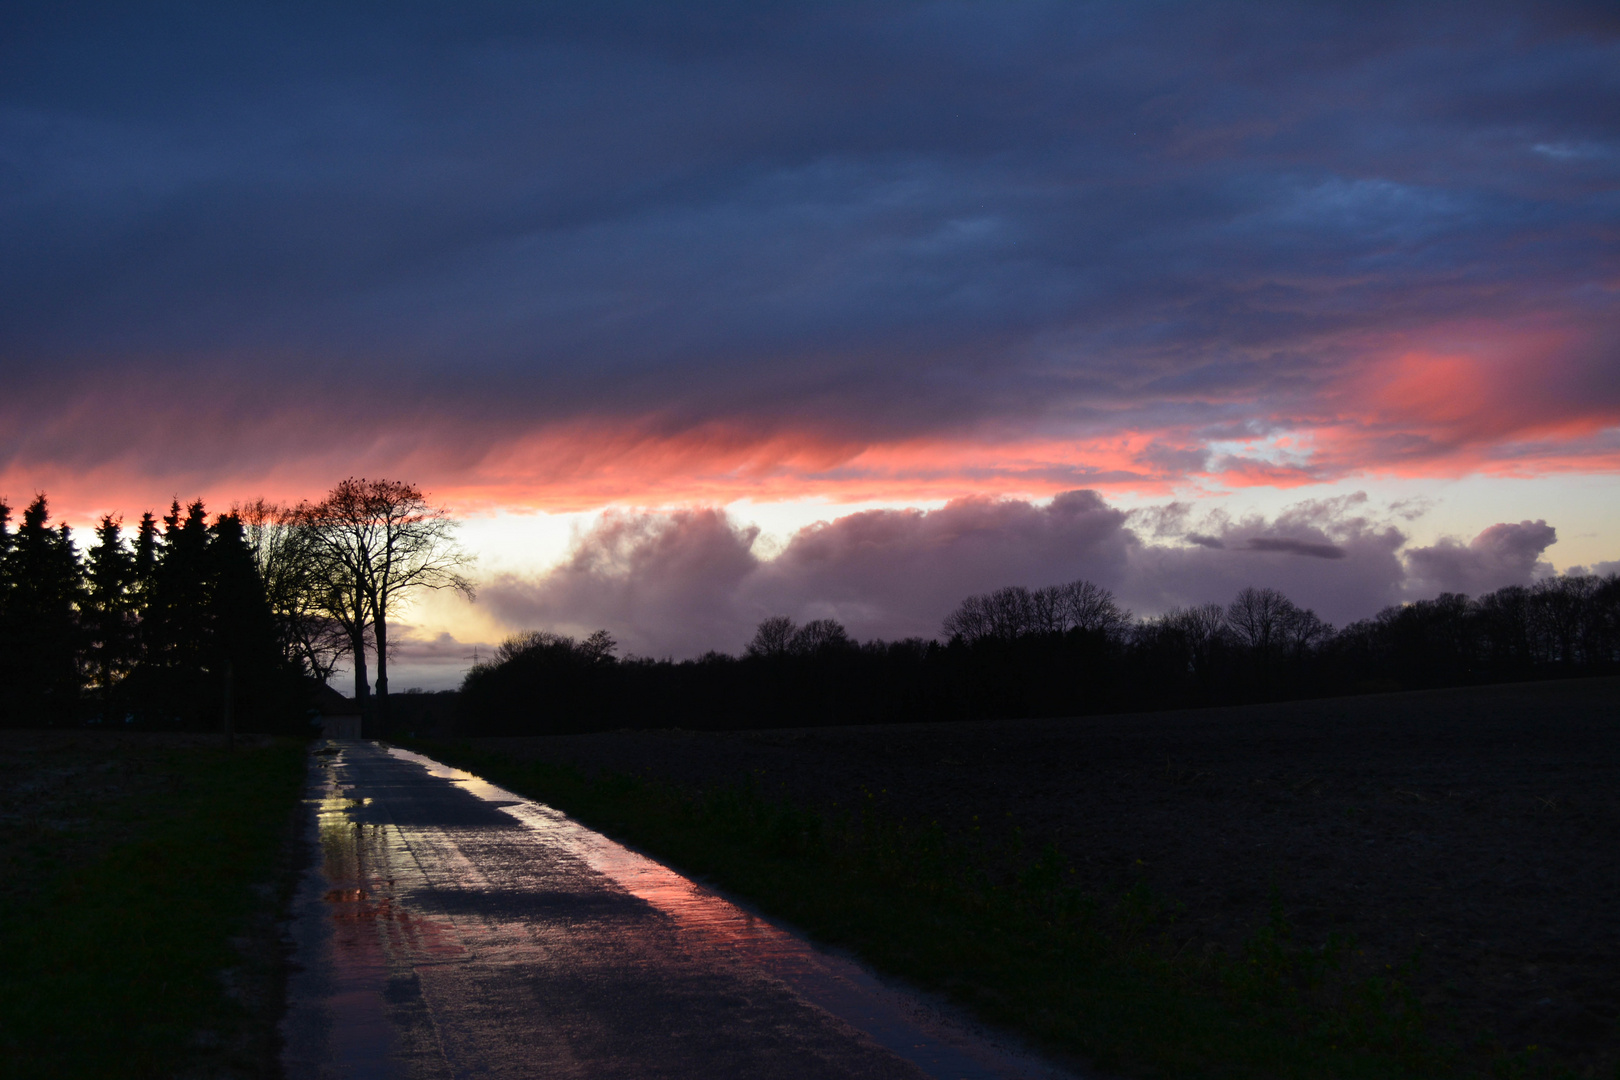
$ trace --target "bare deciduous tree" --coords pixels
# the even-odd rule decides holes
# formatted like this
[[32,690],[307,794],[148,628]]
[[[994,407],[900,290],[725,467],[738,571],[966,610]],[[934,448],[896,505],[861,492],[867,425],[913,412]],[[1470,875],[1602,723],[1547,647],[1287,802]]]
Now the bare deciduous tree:
[[1225,610],[1218,603],[1208,603],[1185,609],[1178,609],[1168,613],[1165,619],[1182,633],[1189,653],[1189,661],[1194,675],[1202,682],[1207,682],[1213,667],[1215,655],[1227,631]]
[[1289,599],[1277,590],[1250,586],[1243,589],[1231,603],[1226,612],[1228,623],[1244,642],[1260,656],[1266,657],[1281,640],[1285,628],[1297,609]]
[[307,545],[306,554],[319,587],[318,602],[322,611],[337,623],[346,639],[353,666],[355,703],[364,711],[369,694],[366,655],[367,634],[372,621],[372,610],[366,583],[379,545],[377,531],[364,509],[356,481],[348,480],[334,488],[325,500],[317,504],[301,503],[291,514]]
[[1269,682],[1273,658],[1281,653],[1301,655],[1332,634],[1332,627],[1325,623],[1311,609],[1301,609],[1276,589],[1251,587],[1242,590],[1228,608],[1226,614],[1228,624],[1249,648],[1257,661],[1262,683]]
[[972,642],[988,636],[1010,641],[1028,634],[1064,633],[1075,630],[1117,635],[1129,625],[1131,613],[1119,607],[1110,591],[1084,579],[1069,583],[1032,590],[1018,586],[1005,587],[988,594],[967,597],[944,621],[943,630],[947,638]]
[[315,678],[325,682],[345,656],[354,651],[351,636],[343,620],[333,615],[331,597],[335,584],[299,509],[280,506],[260,498],[248,503],[234,505],[231,512],[242,522],[245,538],[260,575],[278,627],[284,653],[290,661],[300,664]]
[[1051,587],[1048,591],[1055,593],[1060,617],[1059,630],[1077,629],[1114,635],[1130,624],[1131,612],[1119,607],[1111,591],[1082,579],[1060,586]]
[[988,635],[990,631],[990,619],[982,596],[974,595],[966,598],[943,621],[942,630],[948,640],[959,640],[970,643]]
[[766,618],[758,625],[755,636],[746,647],[747,655],[757,657],[779,657],[787,654],[797,628],[793,620],[787,616],[778,615]]
[[471,558],[453,538],[457,523],[446,509],[430,505],[420,488],[405,481],[348,478],[334,487],[322,503],[303,511],[329,567],[340,572],[333,575],[335,588],[330,599],[334,615],[344,622],[356,652],[357,696],[363,679],[363,631],[368,621],[372,629],[377,667],[376,688],[378,718],[385,731],[388,719],[388,620],[391,612],[407,595],[422,590],[450,589],[472,598],[475,589],[462,571],[471,565]]
[[789,643],[789,650],[796,655],[807,656],[834,650],[853,647],[854,643],[849,637],[844,627],[834,619],[816,619],[804,624],[793,633]]

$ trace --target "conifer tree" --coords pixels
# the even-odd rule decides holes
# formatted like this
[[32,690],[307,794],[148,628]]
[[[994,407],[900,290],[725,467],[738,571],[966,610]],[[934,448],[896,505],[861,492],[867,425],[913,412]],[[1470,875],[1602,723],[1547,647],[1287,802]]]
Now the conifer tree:
[[132,590],[135,596],[135,607],[143,610],[149,602],[154,585],[160,553],[160,544],[157,527],[157,521],[149,510],[143,514],[134,540]]
[[142,602],[139,630],[140,664],[131,681],[131,704],[147,723],[165,726],[180,723],[191,727],[202,722],[203,710],[217,711],[217,703],[210,699],[206,661],[213,634],[209,601],[208,531],[203,504],[197,500],[182,510],[176,499],[163,519],[162,543],[157,542],[155,525],[138,533],[135,555],[137,588]]
[[101,699],[104,717],[108,717],[113,689],[128,672],[135,659],[136,581],[136,558],[122,537],[121,519],[109,514],[102,517],[96,531],[97,545],[88,552],[85,569],[86,591],[83,613],[87,673]]
[[[14,536],[9,527],[12,509],[4,499],[0,499],[0,686],[20,687],[24,675],[19,666],[19,658],[14,648],[16,631],[13,625],[12,608],[10,555],[13,546]],[[0,695],[0,726],[12,726],[14,718],[9,695]]]
[[279,706],[291,708],[287,699],[294,672],[288,669],[281,654],[274,616],[239,517],[224,513],[210,529],[207,551],[209,626],[212,635],[205,660],[211,684],[222,689],[221,681],[228,668],[238,716],[247,717]]
[[4,561],[0,566],[0,654],[5,687],[14,691],[2,696],[10,708],[6,723],[21,726],[54,726],[74,721],[78,692],[79,607],[82,597],[82,577],[70,529],[65,524],[51,528],[46,497],[41,492],[25,510],[18,530],[6,537]]

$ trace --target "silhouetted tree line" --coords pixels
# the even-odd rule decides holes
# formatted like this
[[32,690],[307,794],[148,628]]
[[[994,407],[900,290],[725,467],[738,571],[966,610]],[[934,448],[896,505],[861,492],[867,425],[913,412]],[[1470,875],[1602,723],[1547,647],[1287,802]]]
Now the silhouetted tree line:
[[943,621],[943,639],[855,642],[835,620],[816,620],[800,626],[782,615],[763,620],[741,657],[714,652],[686,662],[615,657],[615,642],[604,630],[582,641],[544,631],[510,637],[491,661],[470,669],[462,686],[456,723],[463,734],[535,734],[666,726],[713,729],[1064,715],[1242,703],[1305,697],[1603,673],[1620,670],[1620,577],[1560,576],[1474,598],[1453,594],[1388,609],[1338,631],[1273,588],[1244,588],[1229,605],[1207,604],[1137,620],[1106,590],[1085,580],[1041,589],[1010,587],[967,599]]
[[313,692],[346,659],[356,671],[357,698],[366,705],[366,650],[376,655],[379,714],[386,720],[388,613],[413,588],[472,589],[457,569],[467,561],[449,535],[455,524],[409,483],[350,479],[336,485],[323,501],[284,508],[259,500],[209,518],[201,501],[173,505],[161,520],[146,512],[129,540],[117,516],[105,515],[95,529],[94,544],[82,555],[68,525],[50,525],[46,496],[36,495],[13,530],[9,505],[0,507],[0,727],[28,727],[97,724],[188,730],[218,730],[228,712],[241,730],[309,733]]
[[120,520],[108,514],[97,524],[93,544],[83,556],[68,525],[50,525],[46,496],[38,495],[26,508],[16,529],[10,528],[11,509],[0,502],[0,688],[0,722],[7,726],[65,726],[88,721],[184,729],[217,728],[221,722],[229,679],[234,714],[246,728],[270,729],[301,713],[300,669],[286,650],[241,518],[232,512],[208,520],[203,503],[175,504],[161,520],[144,513],[132,542],[123,536]]

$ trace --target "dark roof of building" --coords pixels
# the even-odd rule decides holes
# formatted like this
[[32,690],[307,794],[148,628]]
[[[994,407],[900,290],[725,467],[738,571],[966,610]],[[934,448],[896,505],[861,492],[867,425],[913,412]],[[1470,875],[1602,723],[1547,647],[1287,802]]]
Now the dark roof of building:
[[327,716],[358,716],[363,712],[353,699],[342,694],[323,682],[318,684],[315,690],[315,707],[320,714]]

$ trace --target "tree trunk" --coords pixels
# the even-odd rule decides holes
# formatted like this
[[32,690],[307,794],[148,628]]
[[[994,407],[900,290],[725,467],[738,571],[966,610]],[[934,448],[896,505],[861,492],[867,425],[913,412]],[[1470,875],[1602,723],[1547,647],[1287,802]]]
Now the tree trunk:
[[374,618],[374,627],[377,658],[376,697],[378,728],[378,736],[385,736],[388,732],[389,711],[388,702],[386,649],[387,644],[386,615],[379,607]]
[[354,700],[363,717],[368,693],[368,685],[364,646],[363,631],[351,636],[355,685]]

